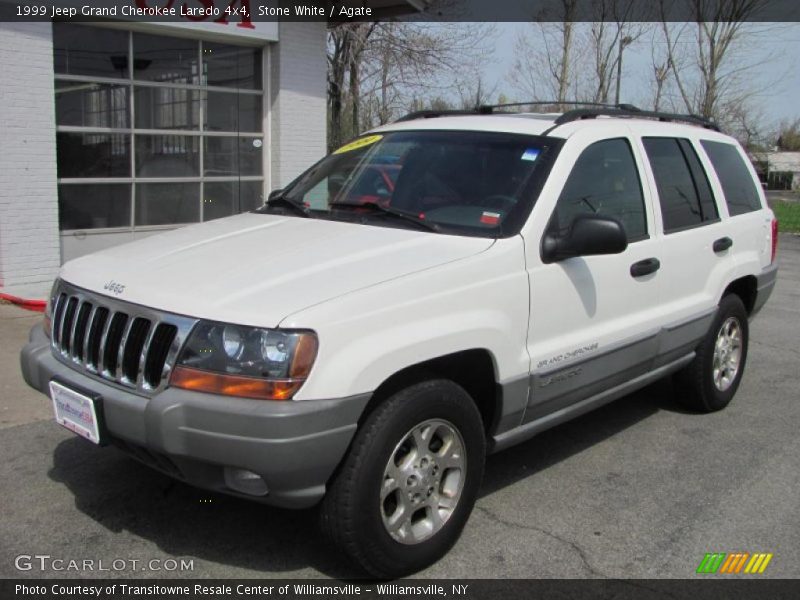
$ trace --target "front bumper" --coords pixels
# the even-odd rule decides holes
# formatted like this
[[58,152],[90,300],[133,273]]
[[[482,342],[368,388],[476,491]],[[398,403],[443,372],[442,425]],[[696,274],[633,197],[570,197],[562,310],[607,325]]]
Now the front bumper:
[[[29,343],[22,350],[20,359],[24,379],[32,387],[45,394],[52,379],[101,396],[106,430],[112,442],[146,464],[192,485],[288,508],[304,508],[316,504],[324,495],[326,483],[345,453],[355,432],[358,419],[370,396],[366,394],[334,400],[268,401],[241,399],[168,388],[151,398],[146,398],[89,377],[63,364],[52,355],[50,342],[39,325],[31,331]],[[260,475],[267,485],[268,493],[263,496],[252,496],[237,492],[225,484],[224,467],[246,469]]]

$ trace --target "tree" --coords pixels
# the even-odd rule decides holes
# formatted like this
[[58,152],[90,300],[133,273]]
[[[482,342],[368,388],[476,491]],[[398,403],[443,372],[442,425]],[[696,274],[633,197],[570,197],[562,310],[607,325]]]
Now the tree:
[[559,18],[561,22],[531,22],[527,31],[518,35],[514,49],[516,57],[510,77],[512,85],[521,93],[532,100],[554,100],[561,104],[568,100],[570,95],[577,92],[578,84],[576,64],[579,60],[578,49],[575,38],[576,26],[574,20],[577,15],[578,0],[559,0],[559,13],[550,17]]
[[742,106],[755,92],[751,76],[757,64],[747,61],[746,56],[742,51],[757,33],[747,26],[749,20],[767,5],[770,0],[729,0],[722,2],[715,0],[682,0],[696,21],[680,25],[667,22],[666,0],[660,0],[661,28],[666,46],[666,66],[675,83],[684,111],[725,122],[727,113],[742,112]]
[[634,0],[594,0],[594,21],[591,25],[589,38],[592,54],[593,78],[592,85],[593,91],[590,96],[593,102],[608,103],[612,85],[616,83],[615,103],[620,103],[623,55],[625,48],[637,41],[647,30],[645,24],[636,21],[640,13]]
[[493,43],[494,27],[488,24],[451,23],[374,22],[370,23],[350,23],[337,26],[329,33],[328,48],[329,74],[328,100],[330,130],[328,143],[334,148],[348,138],[369,127],[389,122],[421,98],[440,96],[456,91],[478,71]]
[[777,139],[775,144],[780,151],[791,151],[795,152],[800,151],[800,117],[790,122],[784,121],[778,126]]

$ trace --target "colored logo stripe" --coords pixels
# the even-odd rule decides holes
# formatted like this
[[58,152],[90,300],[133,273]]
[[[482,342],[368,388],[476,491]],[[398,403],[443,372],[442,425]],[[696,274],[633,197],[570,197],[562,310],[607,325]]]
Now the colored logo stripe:
[[725,553],[706,553],[696,572],[699,573],[716,573],[726,555]]
[[749,553],[730,553],[719,571],[721,573],[739,573],[750,555]]
[[759,574],[764,572],[767,566],[773,557],[773,553],[758,553],[752,554],[745,552],[739,552],[735,553],[706,553],[696,572],[704,574],[740,574],[744,568],[744,573],[749,574]]
[[761,553],[757,554],[754,554],[752,558],[745,569],[744,573],[763,573],[774,555],[771,553]]

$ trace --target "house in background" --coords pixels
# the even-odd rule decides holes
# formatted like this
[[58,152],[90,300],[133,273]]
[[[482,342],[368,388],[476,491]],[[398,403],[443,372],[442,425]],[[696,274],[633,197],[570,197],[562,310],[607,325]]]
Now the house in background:
[[[253,22],[249,24],[204,22],[136,22],[119,20],[100,23],[50,22],[0,22],[0,292],[28,298],[45,298],[61,264],[82,255],[188,224],[227,216],[259,207],[270,190],[283,186],[326,153],[326,22]],[[402,14],[425,8],[426,0],[374,0],[373,18]]]
[[752,154],[751,158],[762,182],[768,190],[800,190],[800,152],[778,151],[758,152]]

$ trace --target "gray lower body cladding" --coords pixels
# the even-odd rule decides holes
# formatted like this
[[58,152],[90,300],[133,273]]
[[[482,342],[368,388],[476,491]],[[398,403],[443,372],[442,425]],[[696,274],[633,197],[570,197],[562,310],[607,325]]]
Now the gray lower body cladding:
[[694,318],[653,332],[640,338],[618,344],[593,356],[548,370],[534,373],[526,381],[525,404],[521,404],[522,398],[520,380],[503,386],[503,395],[512,394],[518,396],[516,403],[508,397],[506,404],[526,407],[517,427],[498,430],[493,439],[493,450],[498,451],[525,440],[536,434],[632,392],[680,369],[692,360],[695,349],[707,332],[716,312],[712,310]]
[[773,292],[777,279],[777,264],[773,264],[765,269],[760,274],[756,276],[757,283],[756,288],[756,296],[751,315],[755,315],[764,305]]
[[[72,369],[53,357],[49,341],[38,325],[21,354],[23,376],[28,384],[47,395],[49,383],[54,378],[65,385],[100,396],[108,440],[145,464],[198,487],[235,495],[277,506],[296,508],[312,506],[323,497],[327,481],[344,455],[355,432],[358,419],[371,395],[367,394],[342,399],[303,401],[263,401],[232,398],[171,388],[149,398],[107,385]],[[262,476],[269,490],[265,496],[243,495],[225,485],[224,467],[245,469]]]

